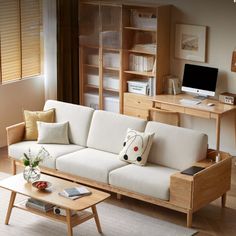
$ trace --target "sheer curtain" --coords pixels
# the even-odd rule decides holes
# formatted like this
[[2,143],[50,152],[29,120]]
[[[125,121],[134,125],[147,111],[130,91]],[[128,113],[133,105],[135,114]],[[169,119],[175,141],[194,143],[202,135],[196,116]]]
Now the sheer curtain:
[[51,99],[57,99],[57,18],[56,9],[57,1],[55,0],[43,0],[43,16],[44,48],[44,76],[45,94],[45,98],[46,100]]

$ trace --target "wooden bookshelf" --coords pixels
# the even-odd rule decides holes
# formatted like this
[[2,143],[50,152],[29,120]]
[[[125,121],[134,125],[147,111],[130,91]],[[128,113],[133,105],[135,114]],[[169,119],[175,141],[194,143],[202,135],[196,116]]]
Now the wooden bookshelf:
[[[153,78],[155,85],[154,94],[161,94],[164,90],[163,86],[165,76],[169,74],[170,36],[170,6],[166,5],[159,5],[157,6],[145,4],[125,4],[109,1],[109,2],[82,0],[80,3],[80,20],[79,24],[80,40],[80,100],[82,105],[88,105],[84,98],[84,94],[93,93],[95,88],[97,89],[97,94],[99,98],[98,105],[99,109],[105,109],[104,98],[107,92],[118,93],[119,99],[119,109],[120,113],[124,113],[124,93],[128,92],[127,81],[132,80],[140,80]],[[152,70],[144,68],[130,68],[130,57],[131,54],[146,58],[153,57],[153,61]],[[119,79],[119,85],[117,89],[106,87],[104,81],[106,73],[110,73]],[[99,77],[99,86],[96,87],[88,85],[87,78],[90,73]],[[151,14],[152,18],[149,25],[149,19],[133,19],[133,11],[144,13],[146,15]],[[108,53],[113,61],[112,54],[115,56],[118,66],[106,65]],[[88,63],[88,58],[91,54],[97,61],[97,63]]]

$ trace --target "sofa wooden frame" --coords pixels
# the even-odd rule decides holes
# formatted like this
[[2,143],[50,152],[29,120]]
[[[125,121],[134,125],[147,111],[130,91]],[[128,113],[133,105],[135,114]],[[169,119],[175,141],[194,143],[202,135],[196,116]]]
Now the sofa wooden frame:
[[[230,191],[231,179],[231,166],[232,158],[230,154],[224,152],[220,152],[221,160],[216,163],[215,158],[218,153],[214,150],[209,149],[207,155],[206,159],[192,164],[198,166],[205,167],[205,169],[192,176],[185,175],[178,172],[172,175],[170,181],[170,197],[169,201],[163,200],[124,189],[107,184],[81,177],[61,172],[57,170],[41,167],[41,171],[44,173],[66,179],[83,184],[105,190],[111,192],[117,193],[117,197],[120,199],[122,195],[137,199],[174,210],[187,214],[187,227],[192,227],[192,219],[193,213],[221,196],[222,200],[222,207],[225,207],[226,201],[226,194],[229,189]],[[22,141],[24,136],[24,123],[20,123],[7,128],[7,135],[8,145]],[[12,174],[16,174],[17,166],[23,166],[22,162],[9,157],[12,161]]]

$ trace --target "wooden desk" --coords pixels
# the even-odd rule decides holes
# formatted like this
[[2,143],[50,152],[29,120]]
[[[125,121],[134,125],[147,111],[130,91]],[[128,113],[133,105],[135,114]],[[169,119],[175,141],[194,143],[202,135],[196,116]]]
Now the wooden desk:
[[[186,99],[190,99],[193,97],[192,96],[185,94],[181,94],[177,95],[157,95],[153,97],[149,97],[149,98],[153,103],[153,107],[166,110],[180,112],[178,113],[209,119],[215,119],[216,121],[216,150],[219,151],[220,145],[220,133],[221,119],[225,114],[233,112],[236,116],[236,106],[220,103],[219,101],[211,99],[207,99],[203,100],[200,104],[196,105],[189,105],[181,103],[180,100],[184,98]],[[216,105],[212,106],[207,106],[208,103],[213,103]],[[236,122],[235,125],[235,132],[236,134]]]

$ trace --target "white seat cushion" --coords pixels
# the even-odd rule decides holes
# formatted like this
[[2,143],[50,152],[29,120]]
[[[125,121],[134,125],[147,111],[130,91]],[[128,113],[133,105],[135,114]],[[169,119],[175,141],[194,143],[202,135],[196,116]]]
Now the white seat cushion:
[[91,108],[83,106],[68,103],[52,100],[48,100],[45,104],[44,109],[47,110],[51,108],[55,108],[55,122],[69,122],[69,132],[68,132],[70,143],[76,144],[82,146],[86,146],[89,129],[94,110]]
[[123,115],[105,111],[95,111],[93,116],[91,125],[88,138],[87,145],[88,147],[117,154],[121,151],[123,147],[123,143],[126,136],[127,128],[133,129],[140,132],[144,131],[146,125],[146,121],[138,118]]
[[117,168],[127,165],[128,164],[118,159],[118,155],[89,148],[87,148],[58,158],[56,164],[56,168],[60,171],[71,174],[94,180],[105,183],[108,183],[108,178],[109,172]]
[[177,170],[149,163],[147,163],[146,166],[140,166],[133,164],[120,168],[110,172],[109,177],[109,183],[114,186],[119,187],[138,193],[164,200],[169,200],[169,196],[170,178],[171,175],[177,172]]
[[42,166],[49,168],[55,169],[56,167],[56,159],[60,156],[73,152],[77,151],[84,148],[80,146],[72,144],[68,144],[64,145],[60,144],[38,144],[37,141],[24,141],[17,143],[13,144],[8,147],[8,152],[9,156],[17,160],[21,160],[20,159],[23,155],[23,153],[28,153],[30,147],[32,154],[37,154],[41,147],[43,146],[49,153],[51,157],[42,162],[41,165]]
[[148,163],[149,162],[176,169],[181,170],[191,166],[196,162],[205,158],[207,153],[208,139],[207,135],[202,133],[198,131],[185,128],[173,126],[161,123],[150,121],[147,125],[145,131],[149,133],[155,132],[151,148],[148,159]]

